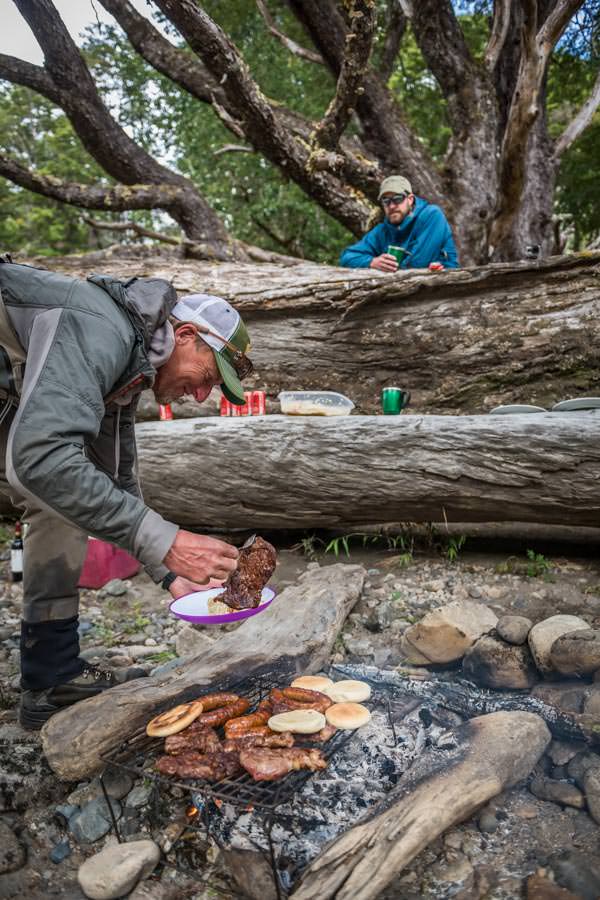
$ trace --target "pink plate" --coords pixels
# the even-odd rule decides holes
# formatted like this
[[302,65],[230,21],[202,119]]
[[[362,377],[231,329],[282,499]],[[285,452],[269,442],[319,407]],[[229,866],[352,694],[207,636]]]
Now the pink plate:
[[256,608],[232,611],[226,614],[212,615],[208,614],[208,601],[223,593],[224,587],[219,587],[186,595],[173,601],[170,605],[170,611],[177,617],[196,624],[219,625],[242,620],[266,610],[276,595],[275,590],[267,586],[262,589],[261,602]]

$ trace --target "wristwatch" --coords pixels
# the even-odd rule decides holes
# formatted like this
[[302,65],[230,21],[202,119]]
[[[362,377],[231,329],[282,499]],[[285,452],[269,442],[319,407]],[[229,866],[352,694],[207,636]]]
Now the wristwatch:
[[161,584],[164,590],[169,590],[171,586],[178,576],[174,572],[169,571],[166,576],[162,579]]

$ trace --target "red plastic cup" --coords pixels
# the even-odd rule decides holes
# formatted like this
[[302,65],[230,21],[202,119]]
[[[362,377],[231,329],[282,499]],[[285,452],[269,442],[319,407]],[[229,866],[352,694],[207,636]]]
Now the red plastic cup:
[[224,416],[227,417],[232,415],[231,410],[231,404],[225,396],[222,396],[220,402],[220,416]]
[[252,392],[244,392],[245,403],[241,408],[241,416],[252,416]]
[[165,421],[173,420],[173,415],[172,408],[170,404],[159,404],[159,419]]
[[266,412],[266,394],[264,391],[256,390],[252,392],[251,405],[252,403],[252,415],[264,415]]

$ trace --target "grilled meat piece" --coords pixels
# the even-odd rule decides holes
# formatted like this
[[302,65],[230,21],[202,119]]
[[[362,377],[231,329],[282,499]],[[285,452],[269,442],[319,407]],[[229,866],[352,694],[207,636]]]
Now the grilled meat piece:
[[221,743],[215,731],[211,728],[195,728],[191,726],[176,734],[168,736],[165,740],[164,750],[168,754],[173,755],[177,755],[191,751],[195,751],[202,754],[217,751],[221,749]]
[[283,777],[290,772],[305,768],[315,771],[326,768],[327,764],[320,750],[295,747],[282,750],[259,748],[252,748],[241,750],[239,757],[242,767],[257,781],[273,781]]
[[276,562],[276,551],[272,545],[260,537],[256,537],[252,544],[240,550],[237,570],[232,573],[226,586],[226,591],[217,598],[234,610],[254,608],[259,605],[263,587],[267,584],[275,568]]
[[197,778],[215,782],[238,774],[242,770],[236,753],[226,753],[219,749],[219,751],[202,754],[192,751],[175,756],[163,756],[156,761],[155,768],[162,774],[174,775],[182,778]]
[[324,743],[330,739],[337,731],[337,729],[334,725],[327,724],[319,731],[315,733],[303,735],[303,739],[313,742],[320,743]]
[[250,732],[225,741],[223,745],[224,752],[234,752],[253,747],[280,748],[291,748],[294,744],[294,737],[291,732],[263,734]]

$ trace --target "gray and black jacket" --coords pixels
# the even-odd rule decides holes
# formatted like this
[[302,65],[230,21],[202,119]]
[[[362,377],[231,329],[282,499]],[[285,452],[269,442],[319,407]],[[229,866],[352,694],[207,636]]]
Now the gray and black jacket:
[[10,430],[6,463],[7,480],[17,493],[80,527],[89,534],[124,548],[144,564],[157,581],[167,572],[162,563],[179,529],[144,504],[138,484],[134,428],[135,410],[141,390],[152,385],[156,372],[148,357],[151,339],[163,327],[178,296],[170,283],[161,279],[139,279],[125,284],[109,276],[92,276],[85,281],[23,265],[0,263],[0,397],[18,407]]

